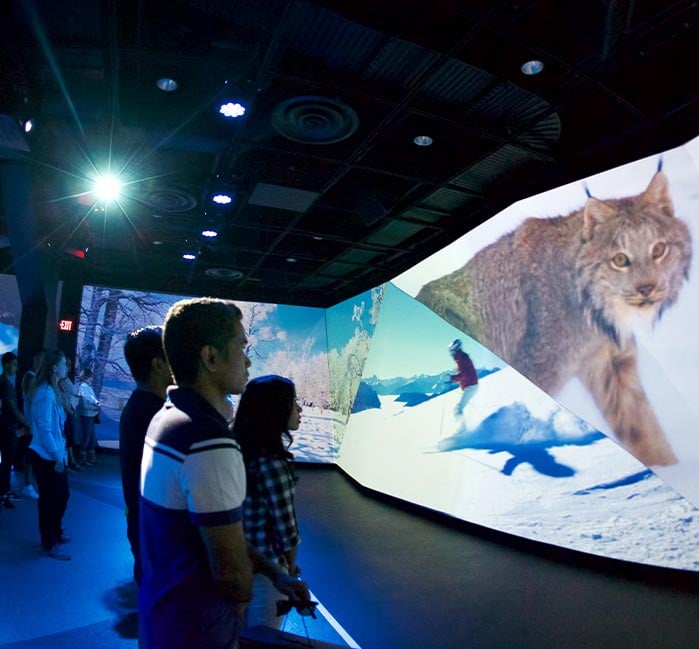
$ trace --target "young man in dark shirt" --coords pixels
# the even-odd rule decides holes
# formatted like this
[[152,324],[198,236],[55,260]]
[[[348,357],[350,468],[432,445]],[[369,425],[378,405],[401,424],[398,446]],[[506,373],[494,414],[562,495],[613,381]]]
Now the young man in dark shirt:
[[121,414],[119,432],[119,446],[122,486],[126,508],[127,534],[134,560],[134,580],[140,584],[142,572],[140,558],[139,527],[140,471],[146,432],[152,418],[165,402],[167,387],[172,381],[169,365],[166,359],[162,343],[162,327],[151,326],[139,329],[129,334],[124,346],[124,356],[136,385]]

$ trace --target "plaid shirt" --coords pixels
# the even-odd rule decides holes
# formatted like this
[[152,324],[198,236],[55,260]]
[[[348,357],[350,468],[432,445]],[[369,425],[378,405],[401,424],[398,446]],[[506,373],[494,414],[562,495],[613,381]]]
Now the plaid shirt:
[[268,456],[252,459],[247,466],[247,492],[244,504],[243,516],[245,536],[250,543],[265,556],[281,564],[285,564],[284,553],[298,545],[301,540],[297,525],[294,507],[295,478],[287,461],[280,458]]

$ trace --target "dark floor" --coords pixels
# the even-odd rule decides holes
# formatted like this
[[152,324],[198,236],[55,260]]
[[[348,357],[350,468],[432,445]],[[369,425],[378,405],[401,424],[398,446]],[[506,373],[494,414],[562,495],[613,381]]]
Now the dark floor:
[[[664,571],[631,570],[616,562],[590,562],[575,554],[554,555],[542,547],[507,543],[461,525],[447,524],[369,495],[334,468],[301,467],[296,503],[304,539],[298,560],[315,596],[348,634],[343,642],[324,617],[310,626],[310,636],[370,649],[440,648],[625,649],[686,649],[696,646],[699,635],[699,586],[692,576]],[[117,463],[113,457],[103,457],[100,466],[72,477],[72,494],[66,521],[73,534],[73,561],[64,563],[43,557],[38,546],[35,502],[25,500],[0,515],[0,583],[3,591],[0,607],[0,647],[18,649],[95,647],[109,649],[135,648],[134,592],[129,579],[130,557],[125,539]]]

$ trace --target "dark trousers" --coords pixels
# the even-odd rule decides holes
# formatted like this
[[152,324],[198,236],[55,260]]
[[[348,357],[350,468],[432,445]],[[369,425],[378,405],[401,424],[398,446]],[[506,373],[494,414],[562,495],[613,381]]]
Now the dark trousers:
[[32,435],[26,433],[16,440],[16,447],[13,462],[15,471],[24,471],[25,463],[29,462],[29,458],[28,447],[32,440]]
[[35,451],[30,449],[30,456],[37,482],[39,497],[38,503],[39,527],[43,547],[48,550],[59,542],[62,532],[62,519],[66,509],[69,496],[69,489],[66,469],[61,473],[55,472],[55,461],[42,459]]
[[140,585],[142,574],[140,555],[139,524],[139,512],[137,507],[135,512],[129,509],[126,516],[127,524],[127,537],[129,541],[134,561],[133,573],[135,582]]
[[16,438],[14,430],[0,430],[0,497],[11,489],[11,469],[15,458]]

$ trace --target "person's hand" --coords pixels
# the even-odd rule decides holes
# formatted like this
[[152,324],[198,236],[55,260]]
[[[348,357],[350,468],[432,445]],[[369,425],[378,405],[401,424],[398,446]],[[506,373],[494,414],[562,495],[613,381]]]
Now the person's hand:
[[56,461],[54,468],[55,472],[59,473],[63,473],[65,469],[65,463],[63,459],[60,459]]
[[245,620],[245,613],[249,602],[238,602],[233,605],[235,615],[239,628],[243,627]]
[[307,603],[311,601],[308,586],[305,582],[298,578],[284,573],[280,573],[274,578],[273,583],[274,587],[280,592],[296,602],[303,603]]

